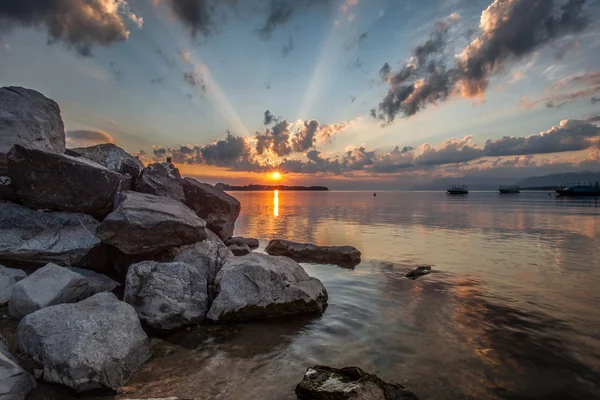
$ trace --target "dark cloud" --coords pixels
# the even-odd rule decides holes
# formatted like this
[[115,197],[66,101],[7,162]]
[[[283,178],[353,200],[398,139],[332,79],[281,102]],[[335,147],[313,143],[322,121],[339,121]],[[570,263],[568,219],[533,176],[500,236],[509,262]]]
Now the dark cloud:
[[154,52],[165,64],[168,68],[173,68],[176,66],[175,61],[170,58],[158,47],[154,48]]
[[279,122],[279,118],[275,117],[269,110],[266,110],[264,113],[263,124],[266,125],[270,125],[271,123],[275,123]]
[[172,12],[176,16],[191,30],[192,36],[196,36],[199,34],[206,36],[210,34],[213,26],[213,20],[212,15],[215,9],[215,5],[216,1],[204,0],[165,0],[168,4]]
[[164,77],[156,77],[158,78],[154,78],[150,80],[150,83],[155,84],[159,84],[163,82],[164,81]]
[[45,29],[49,36],[49,43],[62,42],[75,49],[80,54],[84,56],[91,56],[93,46],[98,45],[107,45],[128,40],[129,34],[124,20],[129,19],[140,27],[143,21],[130,11],[127,1],[119,2],[116,8],[114,0],[89,0],[85,1],[67,0],[1,0],[0,5],[0,28],[7,29],[17,26],[39,28]]
[[412,147],[406,146],[401,149],[397,146],[388,153],[379,158],[373,165],[372,172],[381,173],[392,173],[404,170],[414,166],[414,160],[415,156]]
[[199,148],[199,151],[205,163],[209,165],[226,166],[232,166],[238,163],[245,163],[249,158],[249,148],[243,137],[236,136],[228,132],[225,140],[220,140]]
[[262,39],[269,39],[276,28],[283,25],[287,24],[295,13],[309,8],[315,5],[328,5],[329,0],[270,0],[268,7],[266,20],[257,31],[259,35]]
[[98,144],[107,143],[113,143],[114,141],[113,137],[109,134],[105,132],[101,131],[79,130],[72,130],[65,133],[67,146],[69,148],[90,146]]
[[294,50],[294,43],[292,38],[290,34],[288,41],[285,43],[284,44],[282,48],[282,55],[283,57],[287,57],[292,50]]
[[257,133],[255,137],[257,141],[256,150],[259,155],[261,155],[268,151],[269,151],[278,156],[283,156],[288,155],[292,152],[292,148],[290,144],[290,135],[291,137],[290,125],[287,121],[283,120],[274,125],[272,129],[268,129],[263,133]]
[[382,67],[379,72],[379,74],[382,80],[388,80],[389,76],[391,72],[391,68],[389,64],[386,62]]
[[319,128],[319,122],[315,120],[309,121],[311,122],[305,121],[303,127],[298,130],[292,139],[292,147],[293,151],[298,152],[303,152],[314,147],[317,138],[316,137],[317,131]]
[[155,156],[162,157],[166,155],[169,151],[170,150],[165,147],[161,146],[157,146],[153,147],[153,153]]
[[205,84],[203,79],[199,77],[198,76],[195,72],[184,72],[184,78],[185,82],[191,86],[199,88],[204,92],[206,92],[207,88]]
[[350,99],[350,103],[352,104],[356,101],[356,97],[355,96],[351,96]]
[[415,164],[422,166],[429,166],[450,164],[461,163],[475,160],[484,156],[483,150],[471,142],[472,138],[470,135],[462,139],[454,139],[444,142],[441,147],[436,148],[428,144],[424,145],[421,154],[415,158]]
[[342,47],[343,50],[350,50],[354,48],[358,47],[364,42],[368,35],[368,32],[361,32],[363,33],[358,33],[358,34],[347,39],[343,46]]

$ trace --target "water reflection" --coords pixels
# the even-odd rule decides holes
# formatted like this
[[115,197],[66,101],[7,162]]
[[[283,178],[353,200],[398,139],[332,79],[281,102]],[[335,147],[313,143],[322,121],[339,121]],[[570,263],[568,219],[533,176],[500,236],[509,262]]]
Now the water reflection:
[[273,210],[274,208],[273,215],[276,217],[280,216],[279,215],[279,192],[278,190],[274,190],[273,205]]

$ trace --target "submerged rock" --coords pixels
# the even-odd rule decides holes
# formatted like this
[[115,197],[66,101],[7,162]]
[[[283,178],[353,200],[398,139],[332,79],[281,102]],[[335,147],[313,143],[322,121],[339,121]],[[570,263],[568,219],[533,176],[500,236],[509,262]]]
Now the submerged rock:
[[181,262],[161,263],[150,261],[145,261],[131,266],[127,274],[124,300],[134,307],[140,319],[153,328],[159,330],[171,330],[188,325],[202,323],[208,310],[207,282],[195,267]]
[[243,256],[252,253],[252,251],[247,244],[234,244],[233,245],[229,245],[228,247],[235,256]]
[[286,257],[276,257],[255,253],[244,256],[231,258],[222,268],[215,279],[215,288],[217,295],[207,315],[210,320],[221,322],[271,318],[285,315],[325,311],[328,297],[326,289],[318,279],[309,276],[299,264]]
[[124,191],[118,198],[115,210],[106,217],[99,227],[96,235],[104,242],[114,246],[126,254],[148,254],[167,250],[171,248],[187,245],[206,239],[207,235],[205,222],[194,214],[194,212],[181,203],[168,197],[164,197],[130,191]]
[[418,400],[416,395],[398,384],[385,382],[375,375],[369,374],[356,367],[348,367],[339,369],[318,365],[307,369],[303,379],[296,387],[295,392],[299,400]]
[[0,399],[5,400],[24,400],[30,391],[37,387],[34,377],[20,367],[17,361],[9,352],[7,347],[0,336]]
[[232,237],[226,241],[227,246],[235,245],[239,245],[243,244],[247,245],[250,249],[255,249],[259,247],[259,240],[254,238],[236,237]]
[[83,157],[93,161],[109,169],[109,170],[123,174],[128,174],[133,177],[132,186],[137,178],[144,167],[143,163],[136,157],[131,155],[119,147],[111,143],[106,143],[92,146],[69,149],[66,153],[79,157]]
[[38,310],[51,306],[64,303],[74,303],[87,298],[97,293],[114,290],[119,284],[106,276],[90,271],[72,267],[63,267],[53,264],[48,264],[14,285],[9,304],[9,314],[14,318],[20,319]]
[[317,246],[313,244],[307,244],[278,239],[270,241],[265,250],[269,255],[287,256],[299,262],[307,262],[325,264],[334,264],[346,267],[353,267],[361,262],[361,252],[354,247],[350,246]]
[[420,266],[410,271],[405,274],[405,277],[415,279],[419,277],[430,273],[431,271],[431,266]]
[[68,386],[78,391],[83,391],[102,388],[120,389],[151,355],[148,336],[144,333],[134,308],[124,302],[118,301],[113,293],[100,293],[78,303],[72,304],[63,304],[42,309],[25,317],[18,326],[18,340],[20,350],[43,365],[43,380]]
[[185,204],[193,210],[198,216],[206,221],[207,227],[217,235],[220,239],[225,241],[232,237],[234,230],[236,219],[238,218],[241,208],[240,202],[233,197],[211,185],[203,183],[191,178],[185,178],[183,181],[183,187],[185,195]]
[[185,198],[183,189],[181,176],[177,168],[172,163],[159,163],[151,164],[142,170],[138,178],[134,187],[134,191],[160,196],[168,197],[184,203]]

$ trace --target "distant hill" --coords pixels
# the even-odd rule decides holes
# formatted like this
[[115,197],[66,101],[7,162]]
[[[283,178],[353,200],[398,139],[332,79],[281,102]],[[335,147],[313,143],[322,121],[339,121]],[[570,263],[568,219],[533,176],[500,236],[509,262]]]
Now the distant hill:
[[233,186],[223,183],[218,183],[214,186],[218,189],[225,191],[270,191],[274,190],[289,191],[326,191],[330,190],[326,187],[320,186],[296,186],[274,185],[258,185],[252,184],[244,186]]
[[519,181],[518,185],[523,188],[534,187],[557,187],[569,183],[579,183],[600,182],[600,172],[584,171],[582,172],[551,174],[543,176],[525,178]]

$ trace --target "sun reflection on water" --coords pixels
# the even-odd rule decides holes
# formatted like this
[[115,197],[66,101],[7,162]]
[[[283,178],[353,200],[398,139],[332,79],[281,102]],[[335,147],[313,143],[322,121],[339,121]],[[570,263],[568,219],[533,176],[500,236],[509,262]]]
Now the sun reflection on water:
[[274,216],[279,216],[279,192],[278,190],[274,190],[273,207],[274,205]]

